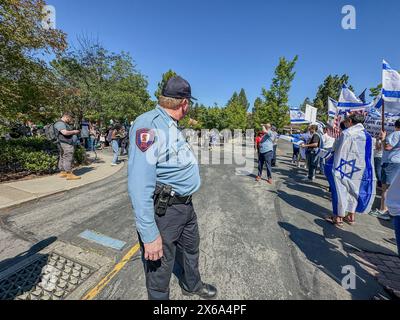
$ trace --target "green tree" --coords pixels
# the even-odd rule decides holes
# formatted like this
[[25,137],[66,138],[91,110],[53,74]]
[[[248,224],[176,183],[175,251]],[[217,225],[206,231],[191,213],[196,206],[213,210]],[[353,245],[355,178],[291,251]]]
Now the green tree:
[[235,91],[232,96],[229,100],[227,104],[227,106],[228,106],[235,103],[240,104],[247,113],[248,108],[249,110],[250,105],[248,101],[246,93],[244,89],[242,88],[239,94]]
[[238,98],[238,102],[243,108],[246,112],[247,112],[250,106],[250,102],[249,104],[246,93],[244,89],[242,88],[239,94]]
[[257,130],[260,130],[261,128],[261,124],[265,122],[264,120],[266,119],[266,110],[264,107],[263,100],[259,97],[255,99],[254,105],[252,110],[253,118],[253,128]]
[[281,57],[278,65],[275,71],[275,77],[273,78],[270,90],[262,89],[262,94],[264,99],[262,104],[256,112],[258,113],[255,117],[255,124],[256,128],[260,128],[263,123],[269,122],[276,126],[279,130],[290,122],[288,101],[289,103],[289,91],[290,91],[292,82],[296,74],[293,70],[298,60],[298,56],[295,56],[293,60],[290,61],[283,57]]
[[67,109],[74,112],[80,121],[84,117],[90,119],[107,121],[111,119],[122,121],[134,120],[138,116],[156,105],[150,99],[147,89],[148,83],[144,76],[135,69],[134,61],[130,55],[124,52],[118,54],[109,52],[99,44],[83,39],[78,50],[68,52],[61,57],[51,62],[63,93],[63,98],[60,108]]
[[246,130],[248,122],[247,114],[247,110],[249,106],[246,95],[244,89],[241,89],[240,93],[234,92],[225,109],[223,109],[225,118],[221,122],[221,127],[223,123],[226,129],[230,129],[232,130],[239,129]]
[[211,129],[216,129],[221,130],[226,128],[225,122],[224,120],[225,114],[225,110],[215,105],[214,106],[214,107],[207,108],[207,110],[203,121],[203,128],[206,129],[213,130]]
[[306,111],[306,107],[307,105],[311,105],[312,107],[313,103],[310,99],[310,98],[307,97],[301,105],[300,108],[301,111],[304,112]]
[[156,92],[155,93],[155,97],[156,97],[158,101],[158,99],[162,92],[162,90],[165,84],[170,78],[178,76],[178,74],[172,70],[171,69],[162,75],[162,79],[161,82],[158,83],[158,87]]
[[371,91],[370,97],[376,98],[377,97],[378,97],[381,92],[382,88],[382,84],[380,84],[376,87],[372,88],[370,88],[370,93]]
[[[318,118],[323,121],[327,121],[328,117],[328,98],[330,97],[338,101],[340,95],[341,89],[343,85],[349,83],[349,76],[345,74],[341,76],[337,75],[330,75],[325,79],[323,84],[319,86],[316,96],[314,100],[314,107],[318,109]],[[354,90],[350,85],[349,89],[353,91]]]
[[224,110],[224,114],[226,121],[226,129],[232,129],[230,130],[240,129],[245,130],[247,127],[247,122],[248,122],[246,109],[244,109],[242,104],[238,101],[232,101]]
[[235,91],[232,96],[227,103],[227,105],[230,105],[234,103],[237,103],[239,98],[238,93]]
[[51,113],[50,106],[57,98],[57,90],[54,86],[54,79],[45,62],[39,58],[38,52],[60,54],[66,47],[65,34],[58,30],[45,30],[41,24],[45,16],[43,12],[45,2],[41,0],[1,0],[0,5],[0,122],[4,124],[28,120],[38,120],[47,115],[42,111],[46,109],[46,113]]

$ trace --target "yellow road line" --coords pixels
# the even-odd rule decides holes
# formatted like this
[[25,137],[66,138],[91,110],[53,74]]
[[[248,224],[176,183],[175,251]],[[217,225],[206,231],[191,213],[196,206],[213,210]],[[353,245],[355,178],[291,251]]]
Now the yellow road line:
[[138,251],[139,251],[140,247],[139,243],[132,247],[129,251],[123,258],[113,269],[109,274],[105,277],[86,295],[81,299],[83,300],[93,300],[105,287],[122,269]]

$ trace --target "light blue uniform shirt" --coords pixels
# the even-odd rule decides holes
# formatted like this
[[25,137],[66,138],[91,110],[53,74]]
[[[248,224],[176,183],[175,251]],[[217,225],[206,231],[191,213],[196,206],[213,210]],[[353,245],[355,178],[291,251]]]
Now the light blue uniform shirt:
[[386,138],[386,142],[392,146],[393,147],[395,147],[390,151],[386,151],[385,149],[383,156],[382,163],[400,163],[400,131],[395,131]]
[[260,143],[260,153],[264,154],[265,153],[272,151],[273,151],[274,147],[273,141],[274,137],[274,135],[272,131],[267,132],[269,133],[264,134],[264,135]]
[[[138,117],[130,131],[130,149],[128,167],[128,190],[136,216],[136,226],[141,238],[144,243],[152,243],[159,235],[159,231],[156,224],[153,197],[157,182],[171,186],[176,194],[180,196],[186,196],[191,195],[199,190],[201,183],[197,160],[190,146],[185,139],[175,120],[171,118],[165,110],[158,106],[155,109]],[[142,151],[138,145],[142,141],[138,137],[143,130],[154,132],[154,138],[149,139],[154,142],[146,151]]]

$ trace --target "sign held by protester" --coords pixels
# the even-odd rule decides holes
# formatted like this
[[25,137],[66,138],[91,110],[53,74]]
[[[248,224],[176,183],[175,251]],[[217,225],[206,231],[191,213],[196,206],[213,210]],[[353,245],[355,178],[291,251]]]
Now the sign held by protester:
[[317,120],[317,113],[318,109],[313,107],[309,105],[307,105],[306,108],[305,119],[311,123],[315,123]]

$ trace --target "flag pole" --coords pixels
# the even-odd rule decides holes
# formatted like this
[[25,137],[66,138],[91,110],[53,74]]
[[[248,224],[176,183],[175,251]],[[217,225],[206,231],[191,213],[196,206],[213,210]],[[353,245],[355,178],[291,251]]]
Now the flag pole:
[[382,98],[382,131],[385,131],[385,101],[383,97]]

